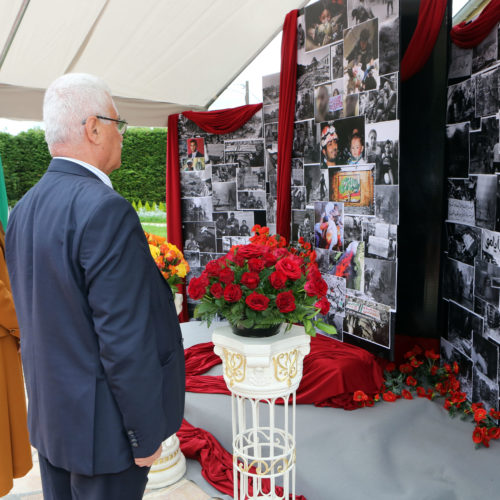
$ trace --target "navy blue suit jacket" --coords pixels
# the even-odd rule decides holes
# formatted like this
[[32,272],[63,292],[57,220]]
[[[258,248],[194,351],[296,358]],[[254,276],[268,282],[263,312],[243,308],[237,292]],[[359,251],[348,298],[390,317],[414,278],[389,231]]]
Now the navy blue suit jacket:
[[28,422],[31,442],[53,465],[79,474],[90,475],[119,472],[131,466],[134,458],[150,456],[167,437],[178,430],[183,417],[185,381],[182,337],[170,288],[155,265],[137,215],[129,203],[84,167],[70,161],[55,158],[39,182],[16,204],[10,216],[6,239],[6,255],[21,332],[21,350],[29,402]]

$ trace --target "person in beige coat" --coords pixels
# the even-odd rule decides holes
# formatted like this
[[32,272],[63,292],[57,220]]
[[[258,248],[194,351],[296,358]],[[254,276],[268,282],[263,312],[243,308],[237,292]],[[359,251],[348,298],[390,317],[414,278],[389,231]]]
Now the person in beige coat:
[[0,221],[0,497],[6,495],[11,489],[13,485],[13,478],[23,477],[32,467],[31,450],[28,436],[26,407],[23,377],[19,352],[19,330],[5,259],[4,231]]

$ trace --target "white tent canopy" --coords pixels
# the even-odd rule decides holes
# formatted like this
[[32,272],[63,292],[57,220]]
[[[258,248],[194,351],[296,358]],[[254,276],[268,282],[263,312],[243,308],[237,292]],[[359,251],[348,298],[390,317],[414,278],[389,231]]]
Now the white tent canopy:
[[168,115],[188,109],[205,109],[256,56],[281,29],[287,12],[307,4],[304,0],[11,0],[0,0],[0,117],[41,121],[43,92],[56,77],[68,72],[85,72],[101,76],[111,87],[120,113],[133,125],[166,126]]

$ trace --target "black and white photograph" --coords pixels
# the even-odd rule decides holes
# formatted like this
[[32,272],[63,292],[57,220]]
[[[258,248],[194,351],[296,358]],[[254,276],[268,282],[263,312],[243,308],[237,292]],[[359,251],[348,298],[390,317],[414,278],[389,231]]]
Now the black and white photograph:
[[294,210],[305,210],[306,206],[306,186],[292,186],[291,189],[291,208]]
[[265,191],[266,187],[266,176],[265,167],[263,166],[261,167],[245,167],[237,168],[237,191]]
[[499,143],[499,126],[497,116],[481,119],[481,131],[470,132],[469,136],[470,142],[470,155],[469,174],[495,174],[494,155],[494,151],[498,153]]
[[342,40],[343,32],[347,27],[347,7],[345,3],[338,3],[318,1],[305,7],[305,16],[306,32],[305,51],[311,51],[330,44],[334,42]]
[[213,165],[220,164],[224,162],[224,144],[222,138],[220,142],[216,143],[212,143],[206,142],[206,156],[208,157],[207,162]]
[[184,252],[184,256],[190,267],[190,268],[199,267],[200,267],[200,255],[199,251],[191,251],[185,250]]
[[397,18],[399,11],[399,0],[392,1],[390,0],[347,0],[348,18],[349,27],[377,17],[381,21],[388,19]]
[[344,208],[343,203],[326,202],[321,201],[314,203],[315,221],[314,227],[315,247],[332,251],[341,251],[343,248],[343,226]]
[[475,106],[475,113],[477,117],[483,116],[481,117],[492,115],[498,113],[498,101],[499,97],[498,90],[498,85],[499,71],[498,68],[479,74],[474,77],[476,89],[475,98],[476,99]]
[[[470,310],[473,310],[474,278],[474,266],[470,266],[453,259],[446,258],[445,262],[443,280],[443,297],[455,301]],[[477,288],[477,280],[476,282],[476,290]]]
[[479,370],[476,362],[473,369],[473,389],[472,400],[476,402],[480,401],[484,403],[484,408],[488,411],[492,408],[497,410],[498,406],[499,389],[498,382],[493,381],[484,375],[484,373]]
[[365,257],[364,262],[364,291],[367,297],[375,302],[389,306],[392,310],[396,310],[396,294],[397,272],[397,262]]
[[276,224],[277,197],[270,195],[272,194],[267,194],[266,199],[266,204],[267,222],[268,228],[270,224]]
[[457,260],[469,265],[474,265],[475,258],[481,256],[481,229],[473,226],[450,222],[446,222],[446,249],[450,258]]
[[362,216],[358,216],[344,215],[344,245],[347,247],[351,242],[356,241],[363,241],[363,223],[368,220],[370,220]]
[[310,119],[314,117],[314,93],[313,89],[304,89],[296,93],[298,94],[296,95],[295,116],[295,121]]
[[399,183],[399,119],[392,121],[371,124],[366,127],[366,139],[365,156],[367,163],[375,163],[376,167],[375,184],[391,185]]
[[346,334],[352,335],[366,341],[380,345],[386,348],[390,348],[390,341],[391,337],[390,333],[391,319],[390,311],[389,307],[359,298],[348,295],[346,299],[345,314],[343,327],[344,333],[344,339],[346,339]]
[[306,189],[306,203],[309,204],[315,201],[327,201],[329,196],[328,183],[328,170],[320,168],[319,164],[304,165],[304,182]]
[[231,248],[232,246],[237,245],[244,245],[249,243],[249,237],[241,236],[224,236],[222,239],[222,243],[223,245],[222,250],[224,253],[228,252]]
[[202,267],[205,267],[207,263],[213,260],[215,260],[224,255],[223,253],[208,252],[206,253],[200,253],[200,263]]
[[497,30],[493,29],[477,46],[472,49],[472,73],[478,72],[497,62],[497,43],[498,45],[497,36]]
[[359,94],[350,94],[344,95],[343,102],[343,116],[346,117],[359,116]]
[[[398,16],[387,20],[380,21],[379,30],[379,74],[382,75],[395,72],[399,70],[399,47],[400,25],[400,20]],[[399,2],[397,0],[393,3]]]
[[313,52],[298,53],[297,62],[297,79],[296,90],[299,91],[306,89],[310,89],[317,85],[330,80],[330,47],[325,47],[321,49]]
[[482,260],[476,260],[474,270],[475,268],[475,276],[474,295],[486,302],[497,308],[499,307],[500,289],[500,267],[494,264],[488,263]]
[[377,89],[362,93],[360,99],[359,113],[365,115],[367,123],[372,123],[395,120],[397,117],[398,100],[397,95],[397,82],[396,73],[385,77],[381,77],[380,82]]
[[466,356],[471,357],[472,349],[472,341],[474,335],[482,335],[483,331],[483,318],[480,316],[464,308],[453,301],[448,301],[448,341],[456,348],[463,352]]
[[375,215],[380,219],[389,224],[399,224],[399,191],[397,186],[378,185],[375,190]]
[[357,25],[345,31],[344,36],[344,89],[346,94],[361,92],[373,87],[373,81],[377,81],[379,75],[378,70],[378,19],[375,18]]
[[213,211],[227,211],[236,209],[236,182],[214,182],[213,185],[212,201],[213,203]]
[[477,179],[474,177],[470,177],[466,179],[447,179],[448,211],[448,219],[452,221],[460,222],[464,224],[475,225],[475,201]]
[[182,226],[184,243],[184,247],[188,250],[194,251],[197,250],[201,252],[216,252],[215,233],[215,222],[183,222]]
[[472,343],[472,355],[471,357],[477,370],[491,381],[498,384],[498,365],[499,347],[484,337],[479,332],[473,336]]
[[496,225],[496,207],[497,185],[497,175],[478,175],[473,177],[477,178],[476,185],[475,216],[475,225],[487,229],[494,230]]
[[366,221],[362,223],[362,230],[363,240],[365,243],[365,252],[368,257],[377,258],[388,260],[395,260],[397,253],[397,226],[378,222]]
[[223,236],[251,236],[251,229],[254,224],[254,212],[242,212],[232,211],[232,212],[217,214],[215,216],[215,225],[217,233],[217,238],[221,238]]
[[292,210],[291,217],[292,230],[291,235],[292,240],[297,242],[301,237],[307,242],[314,246],[314,210]]
[[210,196],[212,193],[212,185],[211,170],[206,170],[202,172],[180,172],[181,198]]
[[484,229],[480,231],[482,241],[481,244],[481,251],[482,253],[481,257],[485,262],[493,264],[500,266],[500,233]]
[[336,81],[319,85],[314,88],[314,118],[316,123],[337,119],[343,117],[343,93],[342,80],[336,80]]
[[459,368],[459,372],[456,376],[460,383],[460,391],[465,392],[467,396],[467,399],[472,400],[472,376],[473,364],[472,360],[456,348],[449,342],[445,339],[441,338],[440,352],[442,363],[451,365],[455,362],[457,362]]
[[328,287],[327,293],[326,297],[330,303],[330,309],[329,314],[332,314],[340,316],[345,316],[346,288],[346,282],[345,278],[339,277],[332,275],[324,275],[323,277]]
[[190,221],[196,222],[207,221],[212,221],[212,199],[211,195],[206,197],[184,198],[181,199],[181,206],[183,217],[183,221],[189,222]]
[[212,182],[236,182],[236,172],[237,164],[220,164],[212,166]]
[[495,342],[496,344],[500,345],[500,312],[497,306],[492,305],[484,302],[484,336]]
[[266,195],[265,191],[237,191],[237,202],[238,210],[266,210]]
[[303,52],[305,49],[305,37],[306,39],[305,30],[305,18],[304,14],[297,16],[297,50]]
[[291,186],[304,186],[304,171],[303,160],[299,158],[300,159],[292,159],[291,182]]
[[265,139],[266,149],[277,149],[278,133],[278,122],[267,124],[264,126],[265,134]]
[[278,104],[279,100],[280,73],[275,73],[273,74],[269,74],[262,77],[263,105]]
[[264,141],[261,139],[251,139],[249,140],[229,141],[225,141],[225,163],[236,163],[241,167],[264,167],[265,163],[264,150]]
[[459,47],[453,43],[449,45],[451,46],[451,52],[450,63],[448,73],[448,80],[461,79],[471,76],[472,68],[472,49],[466,49]]
[[331,55],[331,80],[335,80],[343,78],[343,42],[338,42],[340,43],[336,43],[330,47]]
[[450,125],[446,126],[446,164],[449,177],[460,178],[460,177],[465,178],[468,176],[469,164],[469,122]]
[[262,110],[255,113],[242,127],[231,133],[224,135],[225,139],[230,140],[261,138],[263,137],[263,117]]
[[292,150],[292,156],[303,158],[305,164],[319,163],[319,138],[320,134],[319,129],[320,125],[315,123],[314,120],[306,120],[308,121],[294,122],[294,134]]
[[272,122],[278,122],[279,106],[278,102],[273,104],[263,106],[263,114],[264,124],[266,124]]
[[472,120],[475,116],[475,87],[472,79],[468,79],[460,83],[448,87],[447,100],[447,123],[458,123]]

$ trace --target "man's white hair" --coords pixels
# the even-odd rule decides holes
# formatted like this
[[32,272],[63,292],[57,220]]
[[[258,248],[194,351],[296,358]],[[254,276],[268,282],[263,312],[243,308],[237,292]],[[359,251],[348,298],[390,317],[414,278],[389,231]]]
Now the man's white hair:
[[45,138],[50,151],[55,144],[79,144],[84,136],[84,129],[82,122],[89,117],[97,115],[107,116],[110,102],[114,106],[111,96],[111,91],[103,80],[93,75],[81,73],[68,73],[55,80],[47,89],[45,93],[43,108],[43,117],[45,124]]

